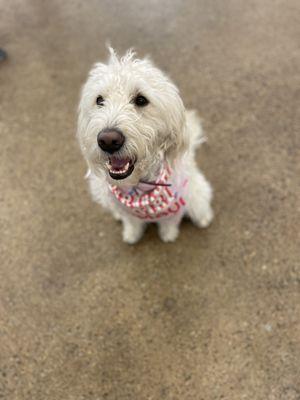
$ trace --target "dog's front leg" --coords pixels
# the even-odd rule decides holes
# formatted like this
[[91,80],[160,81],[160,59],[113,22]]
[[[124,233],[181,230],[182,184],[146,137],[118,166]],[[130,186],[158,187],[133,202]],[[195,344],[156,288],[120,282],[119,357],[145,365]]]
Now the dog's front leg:
[[141,238],[143,234],[145,229],[146,223],[139,219],[131,216],[127,215],[126,216],[122,215],[123,229],[123,241],[129,244],[134,244],[138,242]]
[[177,238],[179,234],[179,227],[181,220],[182,216],[174,216],[174,217],[160,221],[159,220],[158,225],[159,235],[163,242],[174,242]]

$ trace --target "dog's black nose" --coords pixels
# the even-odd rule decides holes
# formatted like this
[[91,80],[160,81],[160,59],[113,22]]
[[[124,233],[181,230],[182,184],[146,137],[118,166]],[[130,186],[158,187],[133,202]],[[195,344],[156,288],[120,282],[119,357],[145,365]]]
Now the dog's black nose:
[[125,137],[121,131],[115,128],[113,129],[105,129],[98,133],[97,140],[99,146],[102,150],[111,154],[112,154],[120,149],[123,145],[125,141]]

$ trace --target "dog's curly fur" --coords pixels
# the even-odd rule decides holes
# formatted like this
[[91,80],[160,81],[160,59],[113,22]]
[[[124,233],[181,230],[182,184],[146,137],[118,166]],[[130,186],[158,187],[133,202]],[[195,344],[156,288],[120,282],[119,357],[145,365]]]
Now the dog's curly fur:
[[[82,152],[88,164],[90,189],[93,199],[111,211],[114,216],[123,221],[123,240],[128,243],[136,243],[144,232],[145,222],[131,215],[117,202],[113,200],[108,184],[113,184],[126,189],[136,186],[141,180],[154,181],[163,162],[169,163],[177,174],[179,168],[183,169],[188,179],[188,191],[185,197],[186,207],[185,212],[198,227],[207,227],[214,216],[211,208],[212,188],[195,164],[195,149],[203,139],[200,121],[194,111],[186,111],[177,88],[163,72],[154,66],[149,59],[137,59],[131,49],[120,59],[111,47],[108,63],[98,63],[94,65],[83,88],[79,107],[78,130],[77,134]],[[131,175],[121,180],[112,180],[107,169],[107,154],[98,147],[97,134],[105,128],[117,128],[123,132],[126,140],[118,156],[136,160],[134,169]],[[158,221],[160,238],[164,241],[174,241],[178,236],[181,217],[176,216]],[[148,107],[138,108],[133,104],[132,98],[141,92],[149,101]],[[97,106],[96,99],[100,94],[105,100],[103,107]]]

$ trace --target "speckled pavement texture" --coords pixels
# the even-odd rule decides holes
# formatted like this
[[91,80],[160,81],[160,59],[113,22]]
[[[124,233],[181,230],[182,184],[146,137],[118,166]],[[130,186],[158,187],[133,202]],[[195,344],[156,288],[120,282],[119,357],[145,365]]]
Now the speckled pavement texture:
[[[300,191],[299,187],[300,163],[300,0],[186,0],[98,0],[84,1],[0,0],[0,46],[8,52],[8,59],[0,64],[0,229],[0,399],[17,400],[300,400]],[[208,230],[198,230],[188,222],[184,222],[179,240],[174,244],[161,244],[154,226],[149,228],[141,243],[133,247],[121,243],[121,226],[90,200],[84,179],[85,165],[75,140],[76,110],[80,88],[92,63],[107,56],[104,43],[108,39],[121,52],[134,45],[141,55],[148,54],[177,82],[187,106],[199,109],[209,141],[198,153],[199,164],[215,188],[215,220]]]

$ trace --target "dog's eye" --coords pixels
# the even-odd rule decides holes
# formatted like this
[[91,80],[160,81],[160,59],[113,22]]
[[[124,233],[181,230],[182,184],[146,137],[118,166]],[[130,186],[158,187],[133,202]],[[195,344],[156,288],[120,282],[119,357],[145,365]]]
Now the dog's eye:
[[134,104],[139,107],[143,107],[149,104],[149,100],[145,97],[142,95],[137,95],[134,100]]
[[99,95],[96,100],[96,104],[99,106],[103,106],[104,102],[104,98],[100,95]]

